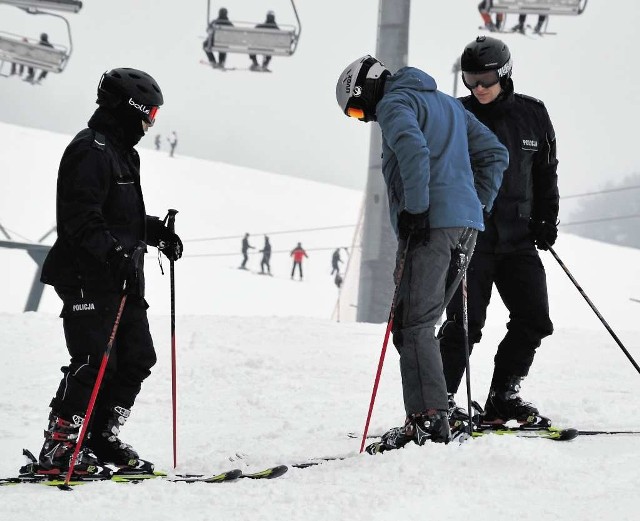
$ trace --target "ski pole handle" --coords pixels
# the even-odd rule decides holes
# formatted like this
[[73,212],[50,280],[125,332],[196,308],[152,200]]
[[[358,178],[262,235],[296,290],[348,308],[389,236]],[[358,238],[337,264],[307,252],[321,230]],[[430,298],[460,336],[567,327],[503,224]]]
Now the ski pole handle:
[[178,212],[178,210],[173,209],[169,209],[167,215],[165,218],[167,222],[167,227],[170,231],[175,233],[175,217]]

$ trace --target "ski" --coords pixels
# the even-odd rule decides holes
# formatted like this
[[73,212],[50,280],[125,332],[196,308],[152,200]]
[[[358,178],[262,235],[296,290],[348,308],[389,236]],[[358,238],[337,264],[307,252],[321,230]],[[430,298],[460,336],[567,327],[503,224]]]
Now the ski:
[[295,463],[289,466],[300,469],[304,469],[312,467],[317,466],[330,462],[338,461],[342,461],[351,457],[358,455],[359,454],[351,454],[353,455],[337,456],[331,456],[313,459],[305,462]]
[[608,436],[620,435],[635,436],[640,435],[640,431],[632,430],[579,430],[579,435],[584,436],[603,436],[610,435]]
[[281,476],[288,471],[288,467],[285,465],[278,465],[258,472],[252,473],[247,474],[243,473],[239,476],[240,478],[255,479],[273,479]]
[[[74,476],[68,484],[72,486],[99,481],[111,481],[119,483],[137,483],[153,479],[159,479],[171,482],[198,483],[218,483],[232,481],[244,478],[251,479],[273,479],[281,476],[288,471],[288,467],[284,465],[279,465],[255,472],[245,473],[239,469],[234,469],[217,474],[175,474],[171,475],[162,471],[154,471],[151,463],[142,460],[138,469],[116,469],[111,475],[105,472],[86,476]],[[64,474],[39,474],[36,459],[30,451],[23,449],[23,455],[29,460],[27,464],[21,468],[18,477],[0,478],[0,486],[28,483],[55,486],[64,485],[66,477]]]
[[[137,483],[157,479],[164,481],[176,483],[220,483],[234,481],[241,479],[274,479],[283,475],[288,471],[288,467],[284,465],[280,465],[252,473],[245,473],[239,469],[234,469],[213,475],[201,474],[182,474],[170,475],[156,470],[152,473],[130,474],[121,474],[115,473],[111,477],[94,479],[90,478],[73,478],[68,485],[73,486],[96,482],[109,481],[119,483]],[[28,474],[15,477],[0,478],[0,486],[23,484],[36,484],[48,486],[57,486],[64,485],[65,479],[64,474],[55,476],[35,474]]]
[[[525,438],[530,438],[547,439],[557,441],[569,441],[574,439],[585,431],[580,431],[574,428],[542,427],[535,427],[528,428],[499,426],[501,427],[482,427],[473,431],[472,437],[477,438],[490,434],[501,435],[508,435]],[[361,435],[351,432],[346,435],[350,438],[360,439]],[[383,434],[377,435],[367,435],[367,439],[373,439],[380,438]]]
[[547,439],[555,441],[569,441],[574,439],[579,435],[579,431],[574,428],[560,428],[552,426],[548,427],[527,428],[517,427],[509,427],[501,426],[499,427],[481,427],[472,433],[472,437],[481,437],[488,434],[503,435],[510,435],[522,438],[528,438]]

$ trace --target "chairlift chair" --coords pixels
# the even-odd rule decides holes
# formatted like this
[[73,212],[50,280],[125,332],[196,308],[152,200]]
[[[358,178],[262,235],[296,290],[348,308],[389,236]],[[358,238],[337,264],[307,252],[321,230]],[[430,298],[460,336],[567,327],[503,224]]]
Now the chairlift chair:
[[[254,27],[259,23],[242,22],[233,20],[233,26],[221,25],[214,25],[211,45],[208,50],[225,53],[256,54],[279,56],[288,56],[293,55],[297,47],[301,31],[301,25],[294,0],[290,0],[297,20],[297,26],[279,24],[280,30]],[[208,0],[207,23],[208,28],[211,21],[210,14],[210,0]]]
[[585,10],[588,0],[492,0],[488,9],[488,13],[521,14],[530,14],[546,16],[567,15],[580,15]]
[[15,6],[26,10],[37,9],[42,9],[77,13],[82,7],[82,2],[78,0],[0,0],[0,4],[5,4]]
[[69,46],[55,45],[51,47],[40,45],[38,40],[6,32],[0,30],[0,76],[9,76],[1,72],[5,62],[36,68],[48,72],[59,73],[63,71],[72,53],[72,37],[69,23],[64,16],[36,9],[35,5],[54,4],[57,9],[73,12],[78,12],[82,6],[81,2],[74,0],[0,0],[0,4],[7,4],[19,7],[30,14],[41,14],[61,18],[66,24]]

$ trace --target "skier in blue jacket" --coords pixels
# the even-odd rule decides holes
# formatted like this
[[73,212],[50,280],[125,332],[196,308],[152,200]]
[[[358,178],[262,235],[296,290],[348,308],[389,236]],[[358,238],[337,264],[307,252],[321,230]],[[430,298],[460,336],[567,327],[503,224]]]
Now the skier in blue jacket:
[[395,275],[397,290],[394,313],[393,342],[399,352],[406,420],[404,425],[387,431],[375,451],[399,448],[412,441],[422,446],[427,440],[447,443],[451,438],[446,387],[435,326],[444,309],[447,277],[452,259],[460,252],[470,258],[478,231],[483,229],[483,208],[490,211],[502,180],[502,175],[508,164],[508,153],[496,136],[463,107],[459,101],[439,91],[434,79],[420,69],[405,67],[392,75],[380,61],[368,55],[353,62],[340,75],[336,88],[336,96],[343,113],[363,121],[377,121],[382,131],[383,145],[382,171],[387,187],[391,223],[399,239]]

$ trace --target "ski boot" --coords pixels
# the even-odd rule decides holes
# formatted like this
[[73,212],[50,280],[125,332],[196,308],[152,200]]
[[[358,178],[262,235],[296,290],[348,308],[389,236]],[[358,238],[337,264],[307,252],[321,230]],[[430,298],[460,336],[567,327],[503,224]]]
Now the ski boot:
[[472,416],[470,425],[468,411],[457,405],[454,399],[454,393],[448,393],[448,413],[449,423],[452,435],[452,439],[460,439],[461,442],[466,434],[470,435],[480,424],[481,417],[484,412],[480,405],[476,401],[472,401]]
[[545,428],[551,426],[551,421],[547,418],[539,415],[538,409],[532,404],[523,400],[519,395],[522,377],[515,376],[511,376],[501,385],[492,385],[485,407],[483,416],[481,420],[481,426],[487,427],[504,424],[511,420],[517,421],[522,429],[531,428]]
[[121,441],[118,437],[120,428],[126,421],[130,414],[130,410],[120,406],[113,406],[106,411],[99,413],[96,418],[96,425],[87,443],[102,462],[113,465],[118,468],[116,474],[137,473],[153,473],[154,465],[150,462],[139,458],[138,453],[129,445]]
[[524,24],[520,23],[518,23],[518,24],[513,27],[512,26],[511,32],[516,32],[521,34],[525,34],[525,29]]
[[391,429],[384,434],[379,442],[373,443],[366,447],[366,451],[370,454],[375,454],[384,452],[388,450],[398,449],[403,447],[411,441],[421,446],[425,444],[428,440],[438,443],[448,443],[451,439],[451,433],[447,415],[447,411],[433,410],[435,412],[412,415],[406,419],[405,424],[401,427],[396,427]]
[[[73,422],[62,418],[52,411],[49,416],[48,428],[44,431],[45,440],[36,465],[31,466],[33,473],[39,475],[46,475],[58,477],[67,473],[74,453],[81,426],[84,419],[78,415],[73,415]],[[109,479],[112,473],[110,469],[106,468],[92,451],[84,445],[78,453],[73,470],[73,476],[83,479]]]
[[486,30],[487,30],[490,32],[496,32],[498,31],[498,27],[491,21],[490,22],[486,22],[484,25]]

